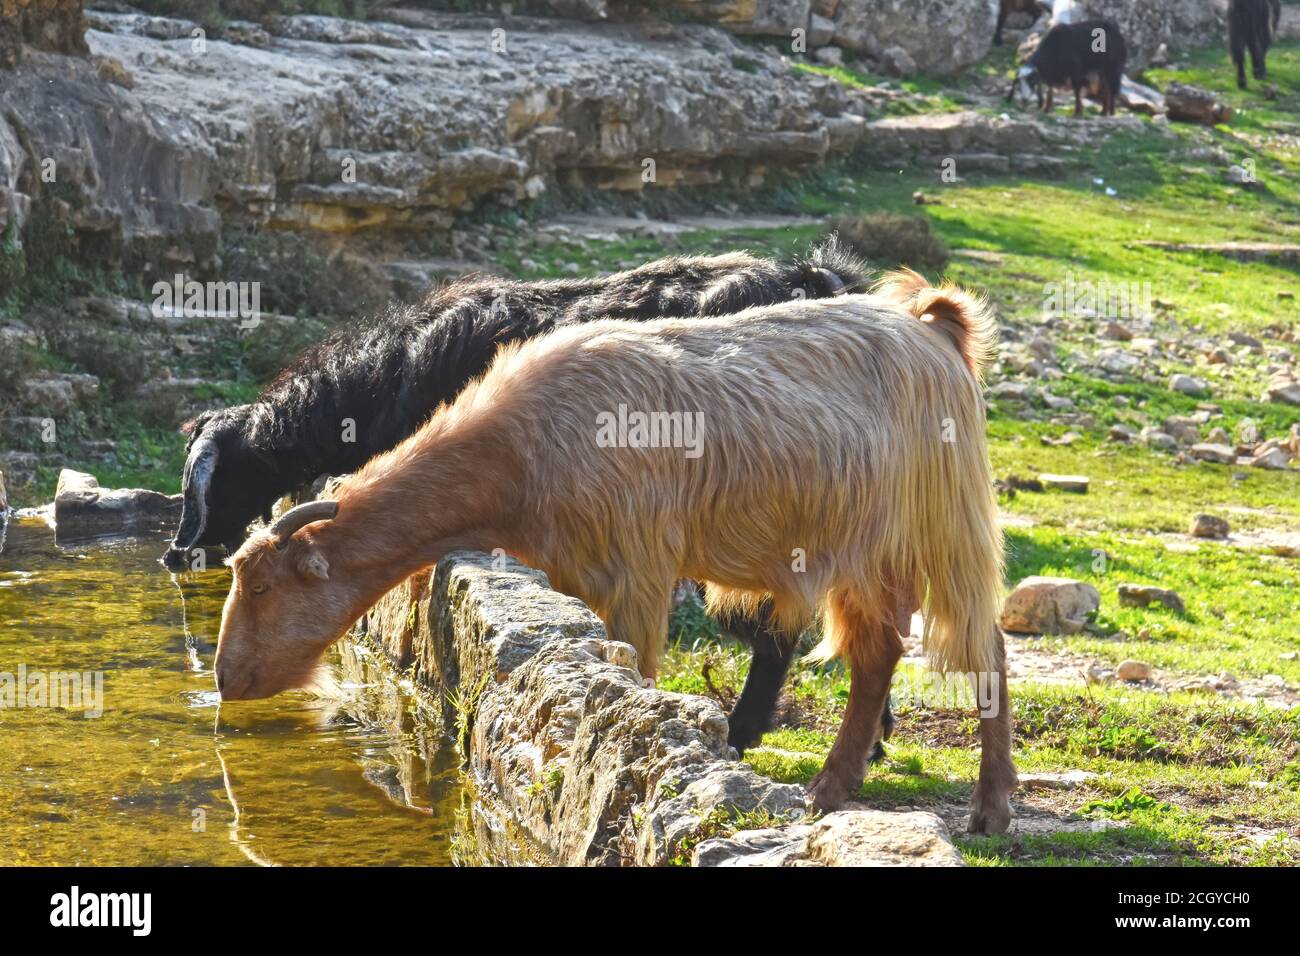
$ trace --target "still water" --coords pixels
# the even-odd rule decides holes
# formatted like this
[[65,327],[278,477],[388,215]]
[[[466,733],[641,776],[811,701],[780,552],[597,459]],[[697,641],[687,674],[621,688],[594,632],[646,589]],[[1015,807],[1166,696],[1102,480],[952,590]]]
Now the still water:
[[[0,539],[0,865],[435,865],[451,863],[456,822],[464,800],[454,750],[432,723],[415,719],[418,703],[382,674],[364,647],[346,641],[327,659],[341,690],[329,700],[289,693],[266,701],[219,704],[211,672],[221,609],[230,582],[226,568],[172,576],[156,562],[166,543],[160,538],[104,539],[61,545],[43,519],[11,517]],[[102,716],[95,713],[97,680],[102,680]],[[68,676],[57,695],[52,671]],[[50,706],[52,696],[71,706]]]

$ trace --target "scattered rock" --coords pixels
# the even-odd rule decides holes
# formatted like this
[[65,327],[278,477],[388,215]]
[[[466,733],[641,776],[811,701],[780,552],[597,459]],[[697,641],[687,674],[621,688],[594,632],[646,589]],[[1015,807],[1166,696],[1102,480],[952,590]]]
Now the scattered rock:
[[1061,772],[1019,773],[1020,789],[1029,790],[1074,790],[1098,778],[1099,774],[1089,771],[1077,769]]
[[1118,596],[1120,605],[1145,608],[1154,602],[1160,603],[1176,613],[1185,613],[1185,606],[1182,598],[1176,591],[1149,585],[1123,583],[1118,586]]
[[170,524],[179,518],[182,495],[170,496],[144,489],[102,489],[94,476],[64,468],[59,475],[54,505],[56,532],[60,538],[77,537],[156,529]]
[[2,513],[8,509],[8,501],[6,488],[3,471],[0,471],[0,513]]
[[1210,388],[1208,383],[1202,379],[1182,373],[1172,375],[1169,381],[1169,389],[1194,397],[1207,397],[1210,393]]
[[1100,368],[1114,375],[1126,376],[1135,374],[1141,366],[1142,362],[1141,356],[1125,351],[1114,349],[1105,349],[1098,353],[1097,362]]
[[1046,474],[1038,475],[1038,480],[1046,488],[1075,493],[1087,493],[1089,486],[1090,480],[1087,476]]
[[18,398],[22,405],[44,417],[58,418],[92,403],[98,397],[99,381],[96,376],[84,374],[62,373],[39,378],[30,378],[19,383]]
[[1188,453],[1193,459],[1221,464],[1235,464],[1236,460],[1235,449],[1227,445],[1211,443],[1199,443],[1192,446]]
[[1272,376],[1262,397],[1263,401],[1275,402],[1300,406],[1300,380],[1289,372],[1283,371]]
[[995,488],[1000,492],[1014,497],[1016,491],[1026,491],[1034,493],[1041,493],[1045,490],[1042,482],[1036,479],[1025,479],[1013,474],[995,482]]
[[1028,401],[1034,393],[1033,387],[1027,384],[1009,381],[1002,381],[989,388],[988,393],[990,397],[998,400],[1017,401]]
[[1200,432],[1199,423],[1196,419],[1186,416],[1171,416],[1166,418],[1161,429],[1166,433],[1173,436],[1179,442],[1185,444],[1192,444],[1200,441]]
[[1142,441],[1151,447],[1166,451],[1172,451],[1178,449],[1178,440],[1169,434],[1149,426],[1143,428],[1139,436]]
[[915,76],[918,71],[917,62],[906,50],[899,46],[892,46],[885,49],[880,55],[880,65],[886,74],[906,79]]
[[1086,682],[1090,684],[1106,684],[1113,683],[1116,676],[1114,670],[1098,664],[1092,664],[1087,669],[1085,673]]
[[1133,332],[1120,323],[1112,319],[1108,321],[1103,332],[1105,338],[1118,341],[1131,341],[1133,338]]
[[1275,470],[1286,470],[1289,466],[1290,456],[1279,447],[1272,447],[1252,457],[1249,464],[1254,467]]
[[871,810],[849,810],[832,813],[812,824],[741,832],[730,837],[705,840],[694,850],[693,861],[696,866],[816,866],[839,867],[889,866],[963,866],[962,858],[951,843],[946,825],[936,814],[920,811],[893,813]]
[[1140,682],[1150,679],[1152,668],[1147,663],[1132,659],[1126,659],[1117,666],[1116,675],[1120,680],[1131,682]]
[[1263,352],[1263,345],[1261,341],[1255,337],[1246,333],[1238,331],[1230,331],[1227,336],[1233,343],[1247,348],[1254,352]]
[[1122,423],[1116,423],[1110,427],[1108,434],[1108,440],[1115,442],[1123,442],[1127,443],[1132,442],[1138,438],[1138,432],[1131,427]]
[[26,452],[0,452],[0,471],[7,473],[11,487],[20,487],[28,485],[35,479],[40,460],[36,453]]
[[1083,630],[1089,616],[1097,611],[1100,605],[1100,597],[1096,588],[1087,583],[1063,577],[1032,576],[1020,581],[1006,599],[1000,617],[1000,625],[1005,630],[1016,633],[1045,634],[1076,634]]
[[1171,83],[1164,92],[1167,114],[1171,120],[1197,123],[1213,126],[1229,122],[1233,115],[1232,107],[1216,98],[1214,94],[1209,91],[1186,84]]
[[1208,514],[1196,514],[1192,520],[1189,534],[1195,537],[1211,539],[1226,539],[1230,532],[1229,523],[1223,518]]

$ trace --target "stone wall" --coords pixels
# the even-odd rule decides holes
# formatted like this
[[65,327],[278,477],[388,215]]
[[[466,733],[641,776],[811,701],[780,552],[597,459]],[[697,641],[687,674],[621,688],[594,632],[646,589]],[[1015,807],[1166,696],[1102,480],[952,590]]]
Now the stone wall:
[[[444,559],[431,575],[416,576],[384,597],[358,627],[362,637],[412,678],[439,710],[445,729],[460,739],[478,796],[473,815],[477,841],[488,859],[536,859],[560,865],[627,865],[698,864],[842,865],[870,862],[952,865],[961,863],[940,820],[931,814],[842,811],[811,825],[798,822],[804,815],[803,787],[769,781],[736,760],[727,744],[727,719],[714,700],[642,687],[634,649],[608,638],[599,619],[580,602],[552,591],[544,574],[504,558],[463,552]],[[730,835],[744,817],[791,822]]]

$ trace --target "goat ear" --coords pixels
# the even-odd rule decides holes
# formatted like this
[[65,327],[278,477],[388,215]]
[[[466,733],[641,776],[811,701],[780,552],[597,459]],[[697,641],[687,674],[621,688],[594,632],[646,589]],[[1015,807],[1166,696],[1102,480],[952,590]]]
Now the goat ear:
[[314,577],[324,581],[329,579],[329,564],[323,554],[315,548],[311,548],[304,554],[298,565],[298,572],[306,577]]
[[183,423],[180,428],[182,434],[188,436],[193,436],[200,433],[205,424],[213,417],[212,411],[204,411],[197,416]]

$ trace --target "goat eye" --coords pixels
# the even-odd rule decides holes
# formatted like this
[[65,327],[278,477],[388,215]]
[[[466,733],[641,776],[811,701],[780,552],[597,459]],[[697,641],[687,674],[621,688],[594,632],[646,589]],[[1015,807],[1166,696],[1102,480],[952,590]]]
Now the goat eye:
[[252,590],[254,594],[260,594],[265,593],[267,589],[267,585],[263,583],[258,583],[253,586]]

